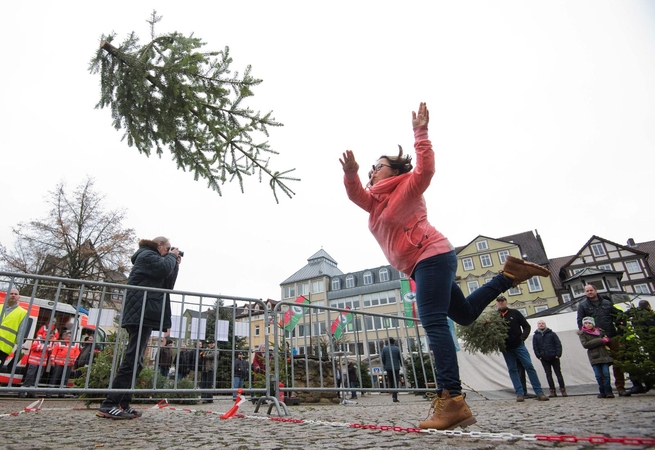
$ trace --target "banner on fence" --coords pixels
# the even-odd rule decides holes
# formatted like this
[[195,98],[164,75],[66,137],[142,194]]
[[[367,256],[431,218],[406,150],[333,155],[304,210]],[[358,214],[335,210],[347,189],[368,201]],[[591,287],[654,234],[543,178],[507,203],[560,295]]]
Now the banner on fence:
[[[414,280],[408,279],[401,279],[401,295],[404,305],[404,317],[418,318],[416,303],[416,286]],[[414,326],[415,322],[410,320],[406,320],[406,326],[410,327]]]
[[290,332],[294,329],[296,325],[303,315],[305,308],[299,305],[305,304],[309,304],[310,302],[308,299],[301,295],[295,300],[295,304],[289,306],[289,307],[285,313],[282,320],[280,324],[286,331]]
[[[351,312],[341,312],[333,322],[331,326],[331,333],[335,339],[339,339],[346,328],[347,324],[352,321],[353,315]],[[345,308],[349,310],[351,308],[347,307]]]

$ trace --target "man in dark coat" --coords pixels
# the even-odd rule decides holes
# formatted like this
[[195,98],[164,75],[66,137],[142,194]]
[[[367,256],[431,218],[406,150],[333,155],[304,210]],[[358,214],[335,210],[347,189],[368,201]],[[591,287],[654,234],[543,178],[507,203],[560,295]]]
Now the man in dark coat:
[[545,371],[550,391],[549,397],[556,397],[557,395],[552,374],[554,370],[559,385],[562,396],[568,396],[566,391],[563,377],[561,371],[560,359],[562,355],[562,344],[557,334],[547,327],[544,320],[538,320],[537,325],[537,329],[534,333],[533,338],[533,349],[536,357],[540,360]]
[[[586,297],[578,306],[577,313],[577,325],[579,330],[582,329],[582,320],[585,316],[594,318],[596,326],[603,330],[610,339],[610,352],[612,357],[615,361],[619,359],[619,339],[614,339],[618,333],[617,327],[619,320],[618,318],[621,312],[608,297],[600,297],[596,289],[593,285],[586,285],[584,289]],[[619,396],[623,397],[632,395],[625,388],[625,375],[621,369],[615,363],[612,367],[615,380],[615,386],[618,392]]]
[[[171,326],[171,312],[169,296],[161,292],[153,292],[145,290],[127,290],[122,312],[121,326],[128,332],[129,338],[124,357],[111,386],[112,389],[126,389],[133,388],[132,383],[133,376],[137,378],[143,368],[143,359],[152,330],[168,332]],[[168,238],[158,237],[152,240],[140,240],[138,249],[132,257],[133,268],[128,279],[127,285],[164,289],[173,289],[178,270],[178,266],[181,260],[178,249],[172,248]],[[131,407],[132,394],[111,392],[103,402],[96,414],[101,417],[116,419],[130,419],[141,416],[141,412]]]
[[507,301],[503,295],[497,297],[497,308],[500,314],[508,324],[508,335],[506,341],[506,348],[503,354],[513,386],[517,395],[517,402],[523,402],[525,398],[525,392],[520,381],[517,366],[517,358],[527,372],[531,384],[539,401],[548,401],[549,399],[543,392],[538,376],[534,368],[529,354],[524,342],[530,334],[531,327],[523,315],[518,310],[507,308]]
[[[399,372],[402,365],[402,361],[400,349],[395,344],[394,338],[389,338],[389,344],[382,349],[381,354],[381,359],[384,369],[387,373],[388,382],[391,389],[398,387],[400,376]],[[393,389],[392,396],[393,402],[399,402],[397,390]]]

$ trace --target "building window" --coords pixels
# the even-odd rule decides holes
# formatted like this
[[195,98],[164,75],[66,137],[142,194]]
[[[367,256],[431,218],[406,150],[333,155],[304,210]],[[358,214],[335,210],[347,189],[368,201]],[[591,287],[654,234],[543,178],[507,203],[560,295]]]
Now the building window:
[[540,312],[548,309],[548,306],[536,306],[535,309],[535,313],[539,313]]
[[484,267],[488,267],[492,266],[492,260],[490,254],[484,254],[480,255],[481,266]]
[[567,293],[563,294],[562,295],[562,300],[564,303],[572,301],[571,300],[571,295]]
[[309,293],[309,286],[306,282],[306,284],[301,284],[297,285],[298,295],[308,295]]
[[517,308],[517,312],[518,311],[525,317],[527,317],[527,312],[526,308]]
[[472,258],[463,258],[462,261],[463,269],[467,271],[473,270],[474,268],[473,262]]
[[608,285],[608,288],[614,290],[619,290],[619,285],[618,280],[617,280],[613,278],[609,278],[605,280],[607,285]]
[[373,277],[371,272],[369,271],[368,271],[363,274],[363,279],[364,285],[368,285],[373,284]]
[[516,286],[511,288],[507,291],[509,296],[520,295],[521,293],[520,287]]
[[486,250],[489,248],[486,240],[481,241],[475,243],[478,251],[481,251]]
[[325,284],[324,280],[318,280],[312,282],[312,293],[317,294],[315,293],[320,293],[325,292]]
[[286,286],[288,287],[284,287],[284,298],[294,298],[295,296],[295,286]]
[[509,257],[509,251],[507,250],[503,250],[498,252],[499,260],[501,264],[504,264],[506,262],[507,258],[508,255]]
[[637,273],[641,272],[641,268],[639,262],[635,260],[631,261],[626,261],[625,263],[628,273],[631,274]]
[[594,256],[602,256],[606,255],[605,249],[604,248],[602,244],[598,243],[596,244],[592,244],[591,247]]
[[338,277],[334,277],[331,282],[331,286],[332,290],[340,290],[340,280]]
[[528,280],[527,281],[529,289],[529,292],[535,292],[542,291],[543,289],[540,281],[539,276],[535,276]]
[[348,275],[346,278],[346,288],[354,288],[355,286],[355,280],[353,275]]
[[634,285],[634,289],[635,293],[646,294],[650,294],[650,292],[649,288],[647,284],[637,284],[639,285]]
[[387,268],[383,268],[379,270],[379,276],[380,282],[384,282],[389,281],[389,272]]
[[401,272],[399,272],[400,279],[407,279],[407,275],[405,273]]
[[254,330],[254,336],[260,336],[260,325],[255,325]]
[[479,288],[479,284],[478,281],[470,281],[466,283],[468,284],[467,285],[469,293],[473,293],[475,290]]
[[611,264],[605,264],[601,265],[598,265],[598,269],[600,270],[611,271],[613,270],[613,268]]
[[581,283],[577,283],[571,287],[574,297],[580,296],[580,295],[584,294],[584,285]]

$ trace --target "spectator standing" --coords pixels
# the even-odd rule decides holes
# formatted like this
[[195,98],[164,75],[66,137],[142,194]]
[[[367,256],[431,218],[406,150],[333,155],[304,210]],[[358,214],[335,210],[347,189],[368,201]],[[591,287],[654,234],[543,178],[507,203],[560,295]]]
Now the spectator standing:
[[234,362],[234,366],[233,387],[235,390],[233,394],[233,400],[236,400],[237,393],[237,389],[244,387],[244,381],[248,378],[249,370],[249,366],[248,361],[244,359],[244,355],[243,352],[238,352],[237,357]]
[[517,395],[517,402],[523,402],[525,399],[525,392],[519,378],[516,360],[519,359],[527,374],[536,396],[537,400],[542,401],[548,401],[549,399],[543,392],[538,376],[534,368],[529,354],[524,342],[530,334],[531,328],[524,316],[518,310],[507,308],[507,300],[501,295],[496,298],[498,312],[508,324],[508,336],[506,340],[506,348],[503,354],[513,386]]
[[[55,341],[51,353],[52,368],[54,368],[54,372],[50,381],[50,385],[56,388],[61,387],[67,387],[71,369],[74,365],[76,360],[80,353],[80,349],[78,343],[71,343],[71,331],[62,331],[62,341]],[[64,394],[60,392],[59,397],[63,398]]]
[[351,360],[347,364],[347,370],[349,385],[350,388],[354,390],[351,391],[351,399],[357,399],[357,393],[355,389],[357,386],[357,382],[358,378],[357,373],[357,366]]
[[[81,368],[89,365],[91,360],[91,353],[93,349],[94,345],[94,336],[89,334],[86,338],[82,346],[81,351],[73,366],[74,372],[73,378],[78,378],[82,376]],[[95,352],[99,351],[96,348]]]
[[[202,370],[201,377],[201,387],[204,389],[209,389],[213,388],[215,381],[215,376],[217,352],[215,348],[215,343],[213,340],[208,343],[206,348],[201,353]],[[203,403],[213,403],[213,393],[202,393]]]
[[381,352],[381,359],[384,369],[387,373],[388,382],[390,387],[393,389],[392,394],[392,402],[399,402],[397,389],[400,379],[400,369],[402,366],[402,361],[400,349],[395,344],[395,339],[391,337],[388,341],[388,345],[384,346]]
[[267,365],[266,348],[265,344],[261,344],[258,351],[255,352],[253,356],[252,369],[254,373],[258,374],[265,375]]
[[[586,297],[578,306],[577,313],[577,325],[579,330],[582,330],[583,324],[583,318],[590,317],[594,319],[595,323],[610,339],[610,352],[613,360],[618,360],[619,342],[613,339],[618,333],[619,316],[621,312],[614,304],[611,299],[599,296],[596,289],[593,285],[586,285],[584,289]],[[630,393],[625,390],[625,375],[620,368],[614,365],[613,370],[615,381],[615,386],[620,397],[630,396]]]
[[609,367],[613,362],[608,345],[612,339],[601,329],[595,325],[595,321],[593,317],[584,317],[582,320],[583,327],[578,332],[581,343],[587,351],[588,357],[593,369],[599,388],[599,393],[598,398],[614,398],[611,387],[610,378]]
[[[171,326],[171,312],[169,296],[159,292],[128,289],[122,311],[122,327],[128,331],[129,338],[124,357],[111,386],[112,389],[128,389],[132,387],[132,378],[138,377],[143,368],[143,359],[152,331],[162,331],[167,334]],[[142,239],[139,243],[139,248],[131,258],[133,265],[127,284],[129,285],[163,289],[173,289],[181,260],[178,249],[172,248],[168,239],[164,237],[157,237],[152,240]],[[101,405],[97,413],[99,417],[115,419],[131,419],[142,416],[141,412],[131,407],[132,393],[111,392]]]
[[170,368],[172,364],[172,349],[173,341],[169,339],[162,339],[162,346],[159,351],[159,361],[158,365],[160,374],[167,379],[170,372]]
[[8,297],[0,307],[0,369],[3,366],[6,359],[13,351],[19,336],[21,339],[24,335],[24,329],[27,323],[24,319],[27,315],[27,311],[18,304],[20,297],[18,289],[12,288],[9,293]]
[[192,368],[189,363],[191,352],[188,351],[186,344],[181,344],[180,349],[176,355],[175,358],[176,376],[177,380],[181,380],[185,378],[190,372]]
[[557,397],[557,393],[552,374],[553,370],[556,376],[562,396],[568,396],[561,370],[560,359],[562,355],[562,344],[557,334],[547,327],[544,320],[538,320],[537,325],[537,329],[534,333],[532,342],[535,355],[541,362],[547,377],[550,393],[549,397]]
[[[33,387],[37,385],[37,377],[39,368],[42,367],[41,377],[44,377],[45,372],[55,340],[58,339],[59,334],[57,330],[51,328],[49,334],[45,325],[39,329],[35,340],[31,343],[28,359],[28,364],[25,376],[22,383],[23,387]],[[18,396],[34,398],[36,394],[23,392]]]

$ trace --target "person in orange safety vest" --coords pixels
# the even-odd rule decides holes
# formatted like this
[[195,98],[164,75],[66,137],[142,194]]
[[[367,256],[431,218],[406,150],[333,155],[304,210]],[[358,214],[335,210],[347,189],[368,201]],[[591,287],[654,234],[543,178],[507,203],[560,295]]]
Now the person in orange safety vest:
[[[30,352],[28,357],[26,373],[22,383],[23,387],[32,387],[36,385],[37,376],[39,367],[46,367],[55,341],[59,336],[58,331],[51,325],[49,336],[47,336],[47,329],[44,324],[39,330],[30,348]],[[32,393],[27,394],[23,392],[20,397],[28,396],[32,398],[36,395]],[[45,377],[45,369],[42,369],[40,376]]]
[[[71,344],[70,341],[71,334],[69,330],[62,333],[62,341],[56,341],[53,346],[51,353],[52,366],[54,371],[52,375],[50,385],[54,387],[58,387],[62,386],[66,387],[69,379],[71,369],[80,353],[80,348],[78,343]],[[65,397],[62,392],[58,397]]]

